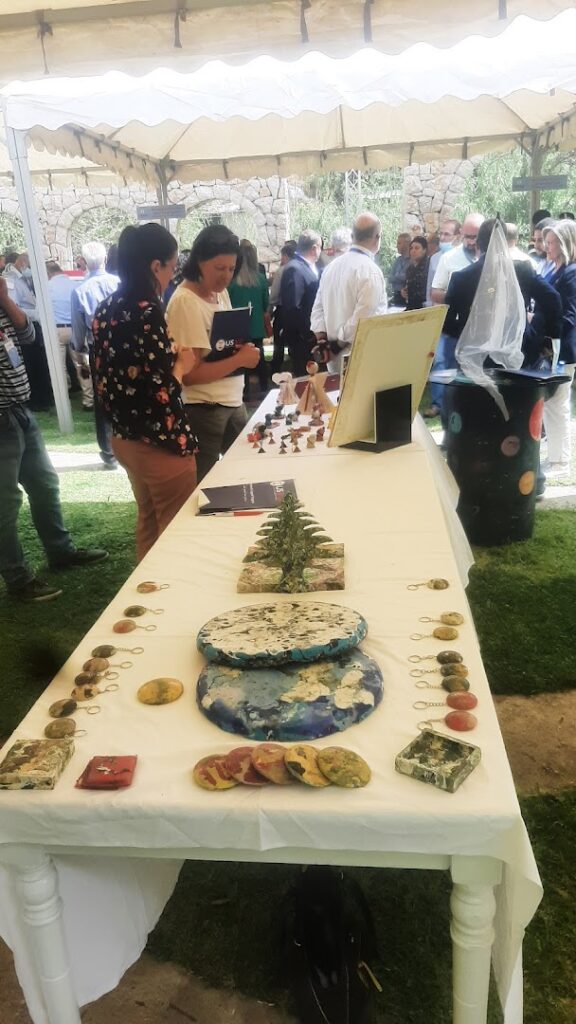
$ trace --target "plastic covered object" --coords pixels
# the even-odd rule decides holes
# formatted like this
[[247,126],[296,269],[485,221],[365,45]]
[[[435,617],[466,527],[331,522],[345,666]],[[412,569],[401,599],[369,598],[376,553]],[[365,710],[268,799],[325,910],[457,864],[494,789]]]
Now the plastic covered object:
[[456,356],[463,373],[469,378],[486,389],[493,397],[506,420],[509,416],[505,401],[494,380],[486,374],[484,366],[488,356],[495,363],[509,370],[518,370],[523,364],[522,342],[526,321],[526,309],[509,251],[502,222],[497,220],[492,233],[475,297],[471,307],[469,316],[456,348]]

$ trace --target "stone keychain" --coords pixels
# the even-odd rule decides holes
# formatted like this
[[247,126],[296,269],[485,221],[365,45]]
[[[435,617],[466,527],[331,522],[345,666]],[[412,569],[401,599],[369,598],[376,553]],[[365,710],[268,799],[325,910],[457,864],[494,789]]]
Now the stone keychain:
[[463,662],[463,657],[458,651],[446,650],[438,653],[424,656],[418,655],[416,654],[409,656],[408,660],[411,662],[416,663],[427,660],[434,660],[443,665],[454,664]]
[[140,646],[130,649],[122,647],[118,648],[112,645],[102,644],[93,649],[91,653],[93,657],[108,659],[120,652],[125,652],[135,654],[140,654],[144,652],[144,648]]
[[448,694],[445,701],[435,702],[437,701],[427,701],[421,700],[414,703],[412,708],[419,709],[424,709],[430,707],[443,707],[447,706],[454,710],[463,711],[471,710],[477,706],[478,700],[476,696],[469,692],[456,692]]
[[83,671],[97,675],[106,674],[106,678],[118,678],[118,673],[114,673],[114,676],[108,675],[108,671],[115,668],[126,669],[132,667],[133,663],[130,661],[125,661],[118,663],[110,663],[107,658],[103,657],[93,656],[83,664]]
[[162,590],[169,589],[170,585],[166,583],[158,584],[152,581],[144,581],[137,585],[136,589],[138,593],[149,593]]
[[79,706],[77,701],[71,698],[67,698],[56,701],[49,707],[48,712],[49,716],[56,719],[68,717],[76,711],[85,711],[89,714],[96,714],[100,713],[101,709],[98,705],[91,705],[83,707]]
[[414,591],[424,586],[430,589],[437,590],[443,590],[449,588],[450,585],[448,580],[441,578],[433,578],[419,583],[407,585],[407,589],[410,591]]
[[470,687],[469,679],[454,675],[443,677],[440,685],[432,684],[420,678],[415,684],[416,687],[422,689],[443,689],[451,693],[456,692],[468,691]]
[[113,625],[112,630],[116,633],[122,634],[131,632],[137,629],[141,629],[145,631],[155,631],[157,627],[153,624],[145,625],[139,625],[131,619],[121,619]]
[[104,679],[110,681],[115,680],[119,678],[119,673],[114,671],[99,672],[84,671],[75,675],[74,682],[77,686],[93,684],[100,679]]
[[118,691],[119,687],[117,683],[111,683],[107,686],[103,688],[99,688],[92,678],[92,682],[86,682],[75,685],[71,693],[72,699],[76,701],[83,701],[90,700],[101,693]]
[[462,625],[465,620],[461,614],[456,612],[445,612],[440,615],[440,618],[434,618],[427,616],[421,616],[418,621],[428,623],[434,622],[438,622],[445,625],[452,626]]
[[453,675],[458,676],[467,677],[468,673],[468,667],[462,663],[458,663],[456,664],[449,664],[441,665],[437,668],[424,670],[425,669],[414,669],[410,671],[410,676],[414,678],[419,678],[425,675],[439,673],[443,676],[449,676]]
[[130,605],[124,610],[123,615],[130,618],[135,618],[140,617],[148,613],[159,615],[164,613],[164,609],[154,609],[145,607],[141,605]]
[[467,711],[451,711],[443,718],[430,720],[419,722],[417,727],[422,730],[426,729],[436,723],[439,722],[443,723],[451,729],[455,731],[471,731],[477,726],[477,719],[474,715]]
[[75,720],[71,718],[60,718],[48,724],[44,730],[44,734],[47,738],[54,739],[59,739],[69,737],[73,735],[79,737],[87,735],[87,731],[82,729],[78,730]]
[[457,629],[451,626],[437,626],[431,634],[427,634],[415,633],[410,635],[410,639],[415,640],[420,640],[432,637],[445,641],[448,640],[454,640],[458,638],[459,634]]

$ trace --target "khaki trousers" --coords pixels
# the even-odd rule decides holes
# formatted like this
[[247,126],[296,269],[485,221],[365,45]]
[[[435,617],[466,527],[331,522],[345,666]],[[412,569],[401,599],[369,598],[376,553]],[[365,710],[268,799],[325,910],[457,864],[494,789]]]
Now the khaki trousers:
[[60,344],[60,353],[66,379],[66,352],[69,347],[75,367],[82,394],[82,403],[84,408],[93,408],[94,402],[93,386],[90,371],[88,353],[78,353],[70,347],[71,337],[71,328],[67,326],[62,327],[57,327],[57,331]]
[[184,457],[166,451],[159,446],[139,441],[128,440],[114,436],[112,440],[112,449],[119,463],[126,469],[136,501],[138,510],[136,534],[137,560],[141,561],[196,487],[196,464],[194,455]]

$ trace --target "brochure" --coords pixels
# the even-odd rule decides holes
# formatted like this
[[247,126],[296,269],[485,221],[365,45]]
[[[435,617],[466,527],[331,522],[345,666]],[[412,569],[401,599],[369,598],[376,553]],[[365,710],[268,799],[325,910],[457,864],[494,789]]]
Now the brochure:
[[200,491],[198,515],[227,514],[247,514],[253,512],[265,511],[276,507],[288,493],[296,497],[296,491],[294,479],[235,484],[220,487],[204,488]]

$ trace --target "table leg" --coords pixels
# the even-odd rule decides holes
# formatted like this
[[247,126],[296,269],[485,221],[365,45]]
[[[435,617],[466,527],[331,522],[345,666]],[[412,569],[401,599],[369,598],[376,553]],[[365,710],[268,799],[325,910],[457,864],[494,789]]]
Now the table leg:
[[490,975],[491,951],[494,938],[494,918],[496,905],[493,887],[501,880],[501,866],[499,862],[487,859],[456,857],[452,860],[451,933],[453,948],[453,1024],[486,1024]]
[[52,860],[47,853],[38,847],[22,846],[2,846],[0,850],[0,859],[14,875],[23,919],[28,935],[49,1024],[81,1024],[80,1013],[73,987],[62,925],[61,902],[58,892],[57,875]]

